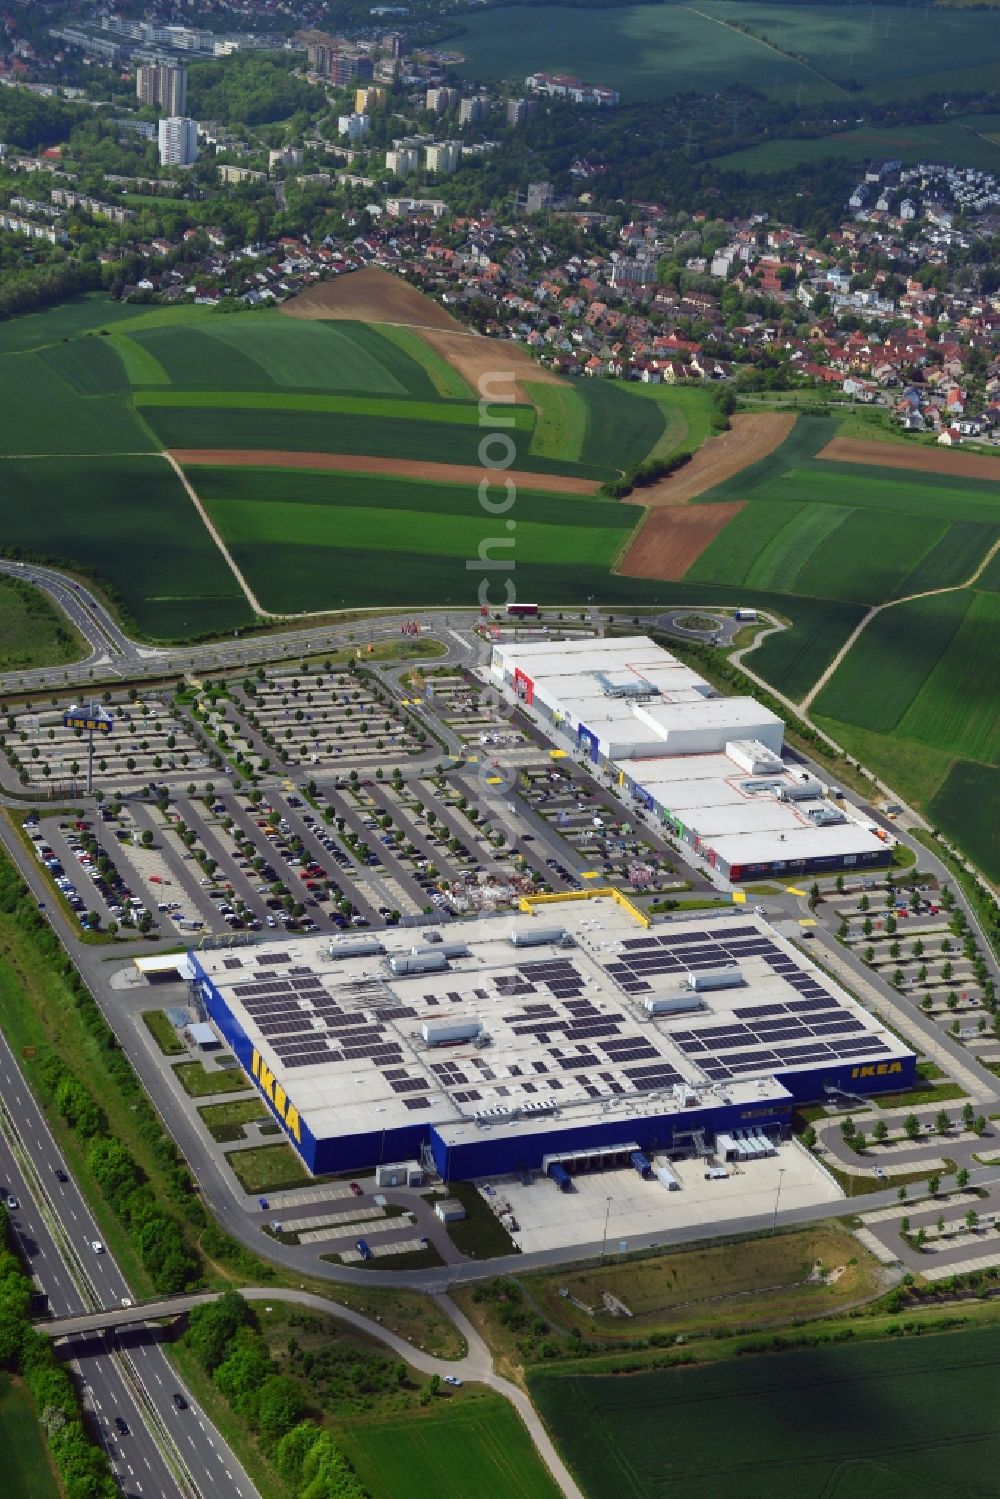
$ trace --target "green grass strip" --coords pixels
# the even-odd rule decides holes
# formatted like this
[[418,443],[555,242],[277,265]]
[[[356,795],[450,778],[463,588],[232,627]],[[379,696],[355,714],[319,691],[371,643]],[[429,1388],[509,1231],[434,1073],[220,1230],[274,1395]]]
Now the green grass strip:
[[446,399],[467,400],[476,398],[473,389],[452,365],[440,355],[417,333],[408,328],[379,322],[376,330],[381,337],[392,343],[416,363],[422,367],[439,394]]
[[164,367],[150,350],[132,338],[122,333],[108,334],[106,342],[120,357],[129,383],[133,386],[170,386],[170,377]]
[[536,408],[537,418],[529,449],[530,453],[536,456],[576,461],[580,460],[587,429],[588,411],[573,387],[526,381],[523,386]]
[[[195,407],[217,409],[281,410],[406,419],[448,425],[479,426],[478,405],[468,403],[419,401],[404,398],[279,391],[211,391],[168,389],[136,391],[134,398],[135,404],[142,407]],[[514,406],[508,411],[515,430],[530,431],[534,424],[534,411],[528,406]]]

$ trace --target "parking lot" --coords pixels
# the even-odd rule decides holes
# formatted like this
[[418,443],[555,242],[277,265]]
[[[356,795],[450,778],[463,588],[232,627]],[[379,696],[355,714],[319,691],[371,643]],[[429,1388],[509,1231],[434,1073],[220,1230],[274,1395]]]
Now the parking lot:
[[[424,920],[514,906],[528,894],[580,890],[587,880],[612,880],[626,890],[650,895],[687,887],[664,838],[644,826],[584,769],[552,754],[532,730],[498,723],[492,712],[492,694],[471,676],[409,676],[395,698],[389,684],[305,660],[295,667],[260,668],[244,677],[177,683],[140,698],[122,692],[107,703],[115,732],[95,747],[101,847],[79,851],[60,842],[68,832],[41,818],[54,865],[45,863],[80,917],[172,938],[274,930],[308,931]],[[78,732],[60,727],[65,703],[15,714],[18,763],[30,758],[34,778],[51,790],[86,757]],[[464,760],[443,758],[409,714],[414,704],[461,731],[470,748]],[[108,878],[91,890],[88,857]]]
[[258,669],[257,673],[229,684],[225,698],[216,689],[202,699],[213,732],[241,744],[248,766],[256,771],[279,763],[294,770],[302,768],[317,776],[336,770],[343,762],[366,768],[420,754],[424,745],[414,726],[404,719],[399,705],[387,691],[344,671],[327,672],[313,663],[304,663],[297,669]]
[[[129,694],[105,694],[103,704],[112,719],[111,733],[95,735],[94,758],[95,786],[126,792],[160,779],[202,782],[211,771],[209,753],[172,705],[169,690],[159,694],[152,693],[133,700]],[[87,735],[82,730],[63,727],[63,715],[73,704],[68,700],[47,706],[8,710],[5,720],[3,751],[9,768],[5,779],[29,790],[78,796],[85,790],[88,753]]]
[[[684,883],[676,870],[674,859],[664,842],[629,819],[624,809],[605,795],[602,790],[573,767],[557,764],[522,770],[520,790],[526,805],[542,817],[571,849],[587,871],[612,880],[621,888],[638,893],[665,891]],[[556,860],[549,865],[565,879],[569,873],[565,865]]]
[[975,971],[974,948],[964,930],[956,930],[950,898],[940,894],[936,881],[920,878],[913,887],[896,884],[890,889],[884,880],[869,878],[839,892],[831,890],[824,895],[824,907],[839,924],[839,938],[886,981],[919,1004],[922,1010],[957,1039],[974,1044],[978,1054],[982,1043],[991,1044],[992,1018],[982,1002],[984,996]]

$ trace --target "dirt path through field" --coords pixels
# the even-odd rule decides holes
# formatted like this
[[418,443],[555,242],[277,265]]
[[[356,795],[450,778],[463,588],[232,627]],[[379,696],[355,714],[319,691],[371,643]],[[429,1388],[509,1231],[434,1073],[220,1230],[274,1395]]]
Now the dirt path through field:
[[788,435],[796,419],[794,412],[739,413],[731,417],[731,429],[707,440],[689,463],[675,473],[646,488],[635,490],[628,502],[651,508],[683,505],[771,453]]
[[217,528],[206,511],[199,496],[181,467],[175,455],[165,451],[163,455],[173,469],[182,484],[198,515],[244,594],[250,606],[257,615],[266,619],[276,619],[282,617],[264,609],[230,552]]
[[173,450],[170,456],[183,466],[261,467],[349,473],[462,485],[467,483],[474,491],[485,477],[500,486],[508,478],[520,489],[570,495],[593,495],[599,487],[598,481],[563,475],[510,470],[494,473],[472,465],[461,465],[374,456],[293,451],[242,449],[235,450],[197,449],[193,450]]
[[908,446],[880,441],[835,437],[815,456],[823,460],[907,469],[917,472],[974,479],[1000,481],[1000,457],[968,453],[940,447]]
[[743,502],[658,508],[651,510],[633,538],[616,571],[625,575],[667,581],[679,581],[710,543],[743,507]]
[[411,328],[464,378],[474,391],[480,391],[480,380],[488,381],[484,391],[499,401],[512,396],[521,404],[534,405],[521,380],[547,384],[565,384],[561,377],[534,361],[526,351],[512,341],[485,337],[465,328],[440,305],[400,277],[376,267],[368,267],[316,285],[281,304],[280,310],[288,316],[312,320],[351,320]]

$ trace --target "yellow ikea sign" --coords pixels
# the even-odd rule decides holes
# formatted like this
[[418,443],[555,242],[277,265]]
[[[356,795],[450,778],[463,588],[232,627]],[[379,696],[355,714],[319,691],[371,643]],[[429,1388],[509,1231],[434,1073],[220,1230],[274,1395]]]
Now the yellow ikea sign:
[[252,1075],[259,1089],[296,1143],[301,1144],[301,1135],[299,1114],[297,1110],[289,1101],[283,1087],[277,1082],[273,1073],[261,1058],[255,1048],[252,1054]]
[[858,1066],[853,1068],[851,1074],[852,1079],[863,1078],[899,1073],[903,1070],[901,1061]]

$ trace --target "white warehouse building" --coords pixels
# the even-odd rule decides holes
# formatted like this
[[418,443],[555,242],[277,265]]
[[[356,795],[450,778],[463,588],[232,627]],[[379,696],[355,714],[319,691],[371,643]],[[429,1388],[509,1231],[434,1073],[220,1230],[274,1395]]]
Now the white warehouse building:
[[827,787],[804,768],[783,758],[784,722],[750,696],[725,697],[690,668],[646,637],[495,644],[491,664],[493,678],[556,740],[564,738],[596,768],[606,770],[621,794],[662,822],[731,881],[857,867],[885,866],[892,861],[887,835],[850,806],[829,796]]

